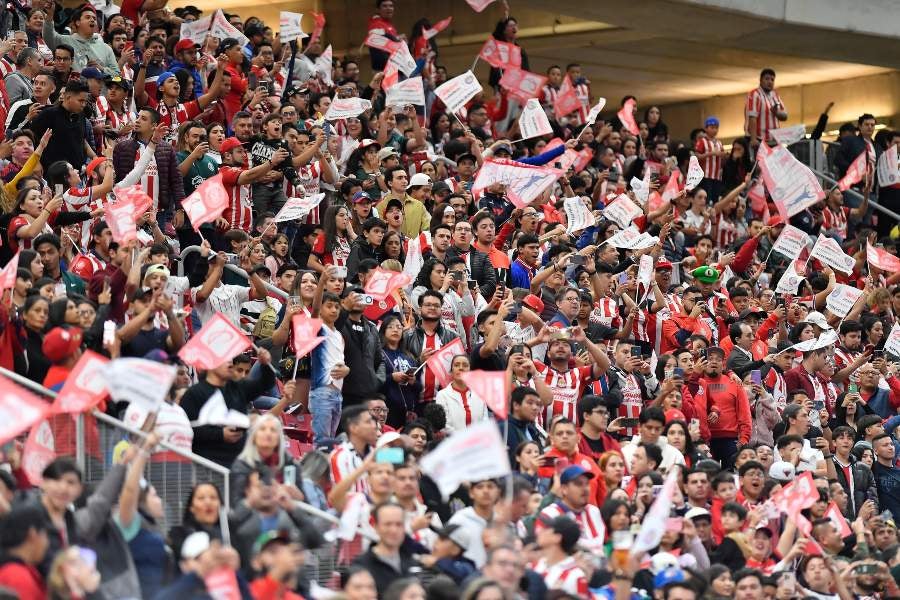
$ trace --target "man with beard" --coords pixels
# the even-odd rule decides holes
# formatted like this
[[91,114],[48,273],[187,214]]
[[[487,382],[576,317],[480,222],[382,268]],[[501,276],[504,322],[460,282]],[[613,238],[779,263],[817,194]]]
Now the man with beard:
[[[404,331],[401,345],[402,349],[423,363],[437,350],[456,339],[458,335],[444,326],[441,320],[441,311],[443,303],[443,296],[438,292],[431,290],[427,290],[418,298],[420,321],[415,327]],[[425,367],[421,375],[424,387],[422,398],[423,403],[432,402],[439,388],[439,384],[430,368]]]
[[707,424],[710,437],[710,448],[714,458],[721,461],[725,469],[731,469],[738,445],[745,445],[749,443],[752,430],[752,418],[748,399],[742,385],[723,373],[724,361],[724,351],[716,347],[712,347],[707,350],[707,364],[704,375],[700,379],[700,384],[703,391],[702,397],[699,393],[695,400],[706,403],[705,407],[701,405],[701,431],[704,430],[704,420]]
[[449,258],[461,258],[465,263],[471,278],[477,281],[481,295],[486,299],[491,298],[494,294],[497,282],[496,274],[487,255],[472,248],[473,231],[472,226],[467,220],[457,222],[454,226],[452,244],[447,252]]
[[350,371],[343,383],[343,407],[363,403],[377,393],[382,383],[378,372],[382,362],[381,342],[377,327],[362,314],[366,306],[363,302],[363,290],[357,286],[349,289],[347,295],[342,301],[342,312],[335,325],[345,340],[344,361]]

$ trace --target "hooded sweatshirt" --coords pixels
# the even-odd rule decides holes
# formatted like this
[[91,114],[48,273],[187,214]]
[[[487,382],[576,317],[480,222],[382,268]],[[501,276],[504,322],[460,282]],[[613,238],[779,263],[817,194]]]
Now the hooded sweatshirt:
[[89,60],[93,60],[99,64],[99,68],[110,75],[120,75],[120,69],[114,53],[111,47],[105,43],[100,35],[95,32],[90,38],[85,38],[78,34],[60,34],[55,31],[53,19],[46,19],[43,28],[43,37],[48,46],[54,51],[59,44],[68,44],[76,51],[72,67],[76,73],[86,68]]

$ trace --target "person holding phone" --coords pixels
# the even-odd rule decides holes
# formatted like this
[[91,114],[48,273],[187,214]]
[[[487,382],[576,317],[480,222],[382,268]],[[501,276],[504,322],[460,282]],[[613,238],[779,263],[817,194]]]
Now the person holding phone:
[[[726,469],[732,466],[738,445],[745,445],[749,443],[752,431],[752,420],[749,401],[742,386],[724,373],[724,351],[717,347],[707,348],[707,362],[704,374],[700,379],[700,386],[703,390],[702,400],[706,407],[700,406],[701,431],[709,431],[710,447],[714,458],[721,461]],[[708,429],[703,427],[705,421],[708,425]]]

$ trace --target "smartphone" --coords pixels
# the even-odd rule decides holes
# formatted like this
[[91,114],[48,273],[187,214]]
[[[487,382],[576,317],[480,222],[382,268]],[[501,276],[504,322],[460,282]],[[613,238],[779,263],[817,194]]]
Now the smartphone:
[[293,295],[288,298],[289,305],[293,308],[297,308],[299,309],[302,305],[302,300],[301,296],[295,296]]
[[850,383],[848,386],[848,393],[852,393],[854,394],[858,393],[858,385],[854,383]]
[[571,265],[580,266],[584,265],[586,261],[586,257],[577,253],[576,255],[572,256],[570,261]]
[[104,322],[103,336],[102,340],[103,346],[108,346],[113,344],[115,338],[116,330],[116,321],[108,320]]
[[873,575],[878,573],[878,566],[875,564],[871,564],[868,563],[864,564],[860,564],[854,567],[854,572],[859,575]]
[[752,370],[750,373],[751,383],[755,385],[761,385],[761,370]]
[[515,302],[511,308],[510,309],[508,314],[513,316],[521,314],[522,308],[522,303],[520,302]]
[[822,400],[816,400],[818,401],[814,401],[814,410],[819,411],[825,409],[825,402]]
[[636,345],[635,345],[631,347],[631,356],[637,358],[641,358],[642,354],[641,347]]
[[478,284],[477,280],[472,279],[468,279],[470,280],[467,280],[468,289],[471,290],[477,290],[478,286]]
[[791,590],[795,589],[796,581],[796,577],[794,572],[790,571],[782,571],[779,581],[779,586],[783,586]]
[[692,428],[699,427],[700,423],[699,419],[697,418],[692,418],[690,421],[690,427]]
[[506,286],[504,283],[500,283],[497,288],[500,294],[501,298],[505,297],[506,291]]
[[882,349],[875,349],[872,354],[873,358],[882,358],[884,355],[884,350]]
[[451,278],[455,281],[462,281],[463,279],[463,273],[460,271],[452,271],[451,274]]
[[629,418],[619,418],[619,425],[626,428],[631,428],[639,426],[639,418]]
[[628,276],[627,272],[623,272],[619,274],[618,281],[619,285],[622,285],[628,282]]
[[346,279],[348,273],[347,271],[347,267],[343,266],[338,266],[336,267],[335,268],[335,276],[342,279]]
[[785,298],[780,296],[776,298],[776,303],[778,307],[784,307],[785,305]]
[[684,369],[680,367],[675,367],[673,370],[672,377],[675,378],[679,378],[683,379],[684,377]]
[[283,470],[283,483],[287,485],[296,486],[296,465],[286,465]]
[[382,448],[376,451],[376,463],[385,464],[404,464],[404,452],[403,448],[395,447],[390,447],[388,448]]
[[55,184],[54,189],[54,197],[62,196],[64,192],[64,186],[61,184]]
[[405,370],[405,374],[409,376],[415,376],[416,372],[416,368],[411,367]]
[[237,254],[231,253],[225,253],[226,257],[226,263],[228,264],[235,265],[239,265],[239,258]]
[[699,352],[701,358],[706,359],[707,359],[707,350],[706,348],[702,348]]

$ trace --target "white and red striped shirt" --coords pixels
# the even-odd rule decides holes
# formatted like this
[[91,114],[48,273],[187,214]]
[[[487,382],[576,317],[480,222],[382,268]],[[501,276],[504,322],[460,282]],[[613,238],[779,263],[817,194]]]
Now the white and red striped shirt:
[[[353,446],[349,441],[341,444],[335,448],[330,457],[330,465],[333,482],[337,484],[356,470],[363,462],[364,458],[359,455]],[[357,479],[351,489],[353,491],[368,495],[370,490],[366,474],[364,474]]]
[[737,224],[732,220],[720,213],[716,218],[716,247],[723,251],[732,246],[737,239],[739,234]]
[[602,554],[605,537],[605,526],[602,516],[598,507],[592,504],[587,504],[582,511],[576,512],[560,502],[556,502],[544,508],[540,513],[534,524],[535,533],[544,527],[556,517],[565,515],[576,521],[581,529],[581,536],[579,540],[579,544],[598,551]]
[[[755,134],[760,141],[770,141],[770,131],[779,127],[778,120],[776,114],[779,106],[783,108],[783,104],[780,97],[776,91],[767,92],[760,87],[749,92],[745,109],[745,134],[750,135]],[[757,117],[755,131],[750,131],[749,117]]]
[[9,60],[6,56],[2,56],[4,57],[0,57],[0,77],[4,78],[17,70],[14,63]]
[[[712,155],[699,160],[700,165],[703,170],[705,178],[720,180],[722,179],[723,165],[723,156]],[[716,138],[711,139],[704,136],[698,138],[695,147],[695,151],[700,154],[704,154],[720,152],[724,149],[721,141]]]
[[[303,185],[301,192],[306,196],[314,195],[320,192],[320,183],[322,168],[320,161],[317,160],[301,167],[297,169],[298,176]],[[316,205],[308,214],[305,223],[308,224],[321,224],[320,205]]]
[[161,117],[160,122],[167,125],[169,129],[168,134],[164,137],[164,141],[174,145],[177,140],[178,129],[181,124],[198,116],[201,112],[198,102],[194,100],[184,103],[179,103],[172,107],[167,106],[164,102],[157,102],[151,98],[150,105],[158,111]]
[[[147,167],[141,175],[140,183],[143,190],[153,201],[153,212],[158,211],[159,205],[159,182],[158,184],[159,175],[155,155],[154,153],[151,157]],[[141,154],[144,148],[140,146],[136,152],[135,161],[140,160]]]
[[546,559],[541,559],[532,566],[532,570],[542,577],[548,589],[560,590],[581,598],[588,598],[588,583],[584,572],[578,565],[574,557],[570,556],[553,565],[548,565]]
[[848,230],[848,221],[850,210],[848,207],[838,207],[834,212],[831,208],[827,207],[823,211],[823,228],[830,234],[839,236],[842,240],[846,239]]
[[250,197],[250,186],[245,184],[238,184],[239,176],[247,169],[240,167],[222,166],[220,170],[222,177],[222,182],[229,196],[229,206],[225,210],[222,215],[228,222],[230,229],[240,229],[248,233],[251,231],[252,221],[252,205]]
[[554,104],[559,94],[559,88],[554,87],[548,83],[542,87],[540,95],[540,103],[545,107],[552,107]]
[[[618,311],[618,307],[616,299],[608,297],[604,297],[597,302],[594,309],[589,315],[589,322],[592,324],[601,324],[605,326],[618,329],[622,327],[623,321]],[[615,340],[609,340],[605,343],[608,354],[613,351]]]
[[581,105],[577,112],[578,118],[576,125],[580,125],[586,121],[591,107],[590,102],[590,88],[589,84],[583,82],[574,85],[575,94]]
[[[90,185],[82,188],[72,187],[63,193],[63,201],[64,211],[69,212],[91,212],[102,207],[104,198],[93,198]],[[81,248],[86,248],[90,239],[90,230],[94,220],[88,220],[71,226],[73,229],[77,229],[77,234],[76,241],[80,244]]]
[[534,361],[537,372],[544,376],[546,385],[553,391],[553,402],[545,408],[542,422],[539,415],[539,424],[550,424],[554,416],[560,415],[569,419],[577,424],[576,404],[581,397],[584,390],[592,378],[592,365],[577,367],[564,372],[558,371],[538,361]]

